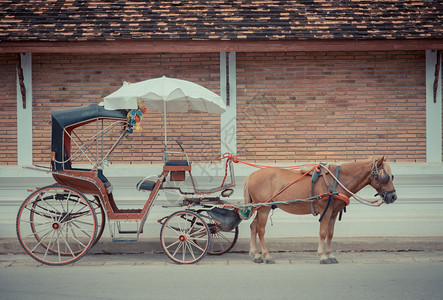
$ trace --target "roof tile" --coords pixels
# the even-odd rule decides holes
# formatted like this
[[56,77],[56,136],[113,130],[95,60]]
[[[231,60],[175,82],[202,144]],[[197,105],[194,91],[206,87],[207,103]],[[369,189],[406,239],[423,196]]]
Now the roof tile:
[[128,40],[163,39],[186,40],[198,39],[217,40],[241,40],[252,39],[275,40],[314,39],[344,39],[439,38],[443,38],[443,0],[406,1],[386,0],[307,0],[288,1],[268,0],[178,0],[167,1],[157,0],[146,1],[142,0],[90,0],[1,0],[0,5],[0,41],[21,41],[32,40],[51,41],[90,40]]

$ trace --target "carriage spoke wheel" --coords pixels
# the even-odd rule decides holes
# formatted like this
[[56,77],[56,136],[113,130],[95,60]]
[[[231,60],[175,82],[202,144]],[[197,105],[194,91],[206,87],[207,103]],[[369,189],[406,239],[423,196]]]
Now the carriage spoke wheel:
[[204,220],[197,214],[189,211],[180,211],[174,213],[165,220],[162,226],[160,236],[162,247],[167,256],[174,262],[184,264],[191,264],[200,261],[207,253],[210,243],[210,232],[208,227]]
[[211,234],[211,243],[207,254],[214,255],[220,255],[226,253],[233,248],[236,243],[238,236],[239,231],[238,230],[238,226],[228,232],[224,231],[221,231],[219,226],[215,222],[212,224],[208,224]]
[[228,252],[233,248],[237,241],[239,232],[238,226],[230,231],[222,231],[216,221],[207,214],[207,212],[201,212],[201,214],[205,216],[205,219],[210,231],[211,235],[211,242],[208,251],[208,255],[221,255]]
[[93,206],[85,196],[74,189],[64,186],[52,185],[40,189],[31,194],[23,203],[18,211],[16,226],[18,239],[27,253],[36,260],[42,263],[50,265],[63,265],[72,263],[81,258],[93,244],[96,238],[97,230],[97,221]]
[[96,237],[91,247],[93,247],[100,239],[103,233],[105,227],[106,221],[106,215],[103,206],[100,201],[100,199],[96,196],[94,196],[94,199],[90,201],[96,215],[97,223],[97,232]]

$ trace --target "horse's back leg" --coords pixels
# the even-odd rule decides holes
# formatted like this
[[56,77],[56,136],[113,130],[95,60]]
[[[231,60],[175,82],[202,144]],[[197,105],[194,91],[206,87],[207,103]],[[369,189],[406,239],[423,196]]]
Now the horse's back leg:
[[255,217],[251,223],[250,225],[251,235],[250,248],[249,255],[253,257],[255,262],[256,258],[256,257],[260,257],[259,253],[257,249],[257,217]]
[[259,211],[257,213],[257,232],[259,239],[261,247],[262,252],[262,256],[267,264],[274,264],[275,262],[269,253],[264,238],[266,225],[268,216],[270,211],[270,207],[261,207]]

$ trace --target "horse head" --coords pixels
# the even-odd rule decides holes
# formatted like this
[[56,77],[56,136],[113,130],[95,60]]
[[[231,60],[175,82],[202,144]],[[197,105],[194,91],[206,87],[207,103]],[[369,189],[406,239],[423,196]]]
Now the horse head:
[[394,202],[397,198],[396,191],[393,182],[394,176],[392,175],[390,166],[385,162],[386,158],[384,156],[380,159],[376,159],[373,161],[371,175],[370,180],[370,184],[378,193],[374,196],[380,195],[382,198],[384,203],[389,204]]

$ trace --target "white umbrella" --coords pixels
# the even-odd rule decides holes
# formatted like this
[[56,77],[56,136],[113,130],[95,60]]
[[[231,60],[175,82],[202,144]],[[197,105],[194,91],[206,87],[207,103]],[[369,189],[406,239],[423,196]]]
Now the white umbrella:
[[164,113],[165,148],[167,144],[166,131],[166,112],[187,112],[193,110],[211,113],[221,114],[227,109],[221,97],[208,89],[193,82],[163,76],[160,78],[151,79],[135,83],[130,83],[124,82],[122,87],[113,93],[104,98],[104,108],[108,110],[127,109],[138,109],[138,99],[151,110],[156,110]]

